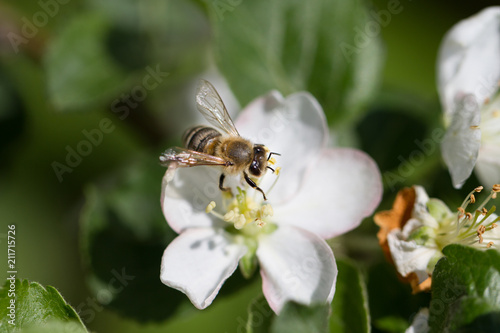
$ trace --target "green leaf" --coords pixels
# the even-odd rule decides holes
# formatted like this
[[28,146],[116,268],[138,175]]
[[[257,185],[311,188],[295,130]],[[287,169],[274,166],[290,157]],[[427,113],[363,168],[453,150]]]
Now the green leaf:
[[330,332],[369,332],[370,328],[369,324],[370,322],[366,286],[362,276],[358,268],[348,261],[341,259],[337,259],[338,274],[337,278],[335,295],[331,307],[332,314],[329,321],[330,325]]
[[364,0],[345,1],[339,0],[325,1],[317,0],[307,1],[293,0],[287,1],[275,0],[263,2],[259,1],[207,1],[214,29],[216,63],[229,82],[230,86],[242,105],[272,89],[277,89],[286,95],[299,90],[307,90],[315,96],[323,107],[328,117],[329,122],[337,124],[341,121],[354,120],[366,106],[379,82],[382,66],[383,53],[379,34],[362,40],[368,23],[377,22],[369,16]]
[[303,332],[313,333],[328,332],[328,326],[329,304],[308,306],[302,305],[292,302],[287,302],[281,311],[279,316],[276,317],[271,327],[271,332],[274,333]]
[[[0,290],[0,327],[2,332],[13,332],[18,329],[23,329],[23,332],[76,332],[87,332],[78,315],[72,307],[68,305],[56,289],[50,286],[44,287],[38,283],[25,280],[16,279],[12,285],[12,280],[8,280]],[[58,327],[58,330],[49,331],[54,327]]]
[[248,317],[246,327],[246,333],[266,333],[270,332],[271,327],[272,323],[276,316],[272,310],[269,306],[267,301],[263,295],[262,295],[253,300],[248,309]]
[[68,26],[57,34],[48,49],[44,62],[45,69],[47,74],[48,92],[51,101],[57,109],[65,110],[84,109],[96,103],[105,101],[123,89],[127,84],[126,76],[114,62],[106,51],[105,41],[110,30],[110,26],[103,16],[95,13],[85,13],[69,22]]
[[443,249],[445,257],[438,262],[433,273],[432,292],[432,298],[430,306],[429,324],[432,332],[496,332],[500,326],[500,253],[495,250],[480,251],[473,248],[459,245],[450,245]]

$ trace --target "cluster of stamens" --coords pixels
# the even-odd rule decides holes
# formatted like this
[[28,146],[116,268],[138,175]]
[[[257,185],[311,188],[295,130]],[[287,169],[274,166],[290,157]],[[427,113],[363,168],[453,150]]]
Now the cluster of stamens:
[[[232,224],[236,230],[240,230],[249,225],[253,225],[259,228],[263,228],[268,220],[273,216],[274,212],[272,206],[269,204],[264,202],[258,203],[253,196],[247,195],[247,191],[237,187],[238,193],[235,195],[230,195],[226,192],[223,196],[222,210],[226,212],[222,214],[214,210],[217,207],[215,201],[211,201],[207,206],[205,210],[206,214],[211,214],[219,219]],[[278,180],[281,168],[277,167],[272,173],[277,177],[266,193],[269,194]],[[268,162],[273,165],[277,162],[271,157]]]
[[[485,199],[473,213],[466,211],[469,205],[477,202],[474,193],[479,193],[483,190],[482,186],[475,188],[466,198],[460,207],[457,208],[458,212],[456,219],[456,223],[452,223],[441,230],[439,243],[444,245],[452,240],[468,245],[479,244],[484,244],[484,234],[499,226],[496,222],[500,221],[500,217],[493,219],[490,218],[497,208],[493,205],[489,210],[484,207],[491,199],[496,199],[498,191],[500,193],[500,184],[495,184],[492,189],[489,196]],[[490,241],[486,244],[486,248],[490,248],[494,245],[494,241]],[[496,240],[500,240],[492,237],[490,232],[487,238]],[[456,228],[454,231],[450,229],[456,224]]]

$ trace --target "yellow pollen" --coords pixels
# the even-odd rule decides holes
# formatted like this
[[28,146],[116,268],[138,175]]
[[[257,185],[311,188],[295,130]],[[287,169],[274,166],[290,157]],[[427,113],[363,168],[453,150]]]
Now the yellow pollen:
[[475,196],[472,194],[470,196],[470,203],[472,203],[472,204],[476,202]]
[[474,191],[478,193],[482,191],[484,187],[483,186],[479,186],[475,188]]
[[470,129],[479,129],[479,126],[477,125],[472,125],[474,126],[470,126]]
[[240,214],[237,218],[234,224],[234,227],[239,230],[240,229],[241,229],[245,226],[246,222],[246,219],[244,215],[242,214]]
[[276,159],[272,157],[272,159],[271,157],[268,161],[269,164],[274,165],[276,164]]
[[280,174],[281,168],[282,167],[277,167],[275,171],[275,174],[278,175]]
[[261,228],[266,224],[262,219],[258,218],[256,219],[255,220],[255,221],[258,227],[262,227]]
[[261,209],[261,214],[264,218],[268,217],[272,217],[274,212],[272,206],[268,204],[265,204]]
[[491,240],[486,246],[488,248],[492,247],[494,244]]
[[237,216],[237,214],[234,209],[229,211],[224,215],[224,221],[229,222],[233,221]]
[[207,206],[205,210],[205,211],[207,214],[211,212],[216,206],[216,203],[213,201],[211,201]]

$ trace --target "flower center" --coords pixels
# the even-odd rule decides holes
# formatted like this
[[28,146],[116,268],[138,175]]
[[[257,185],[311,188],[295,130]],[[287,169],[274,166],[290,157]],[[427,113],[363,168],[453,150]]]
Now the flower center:
[[[271,219],[274,213],[272,206],[265,201],[257,202],[253,196],[249,195],[245,189],[237,188],[237,194],[233,195],[228,192],[222,192],[222,212],[215,211],[216,204],[213,200],[206,206],[206,213],[211,214],[219,219],[228,223],[229,230],[239,231],[248,236],[253,236],[262,232],[262,228],[268,230],[270,226],[265,227]],[[276,176],[275,180],[266,193],[269,194],[274,186],[279,177],[280,172],[280,168],[277,168],[274,173]]]
[[495,184],[488,197],[475,209],[474,213],[467,212],[468,205],[476,203],[476,199],[474,193],[478,193],[482,191],[483,187],[479,186],[469,193],[460,207],[457,208],[458,212],[455,219],[449,219],[440,225],[437,235],[436,241],[442,248],[451,243],[460,243],[466,245],[471,245],[479,247],[491,248],[489,247],[499,248],[499,241],[498,232],[494,232],[493,229],[497,228],[500,218],[493,214],[497,208],[493,205],[488,211],[484,206],[492,199],[496,199],[498,191],[500,193],[500,184]]

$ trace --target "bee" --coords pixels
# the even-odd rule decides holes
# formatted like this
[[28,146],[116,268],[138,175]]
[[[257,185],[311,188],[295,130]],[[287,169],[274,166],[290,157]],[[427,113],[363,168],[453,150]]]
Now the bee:
[[201,166],[201,165],[218,166],[223,169],[219,179],[219,188],[223,191],[231,191],[224,186],[225,175],[241,175],[248,185],[262,193],[264,200],[267,200],[265,193],[252,178],[258,178],[264,175],[268,169],[275,171],[269,164],[271,155],[281,155],[271,151],[263,144],[255,144],[240,136],[232,121],[222,100],[213,85],[205,80],[200,80],[196,94],[196,104],[199,111],[215,128],[204,126],[192,127],[185,132],[182,139],[184,148],[176,147],[167,149],[160,157],[161,165],[171,168]]

